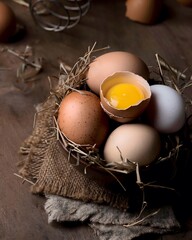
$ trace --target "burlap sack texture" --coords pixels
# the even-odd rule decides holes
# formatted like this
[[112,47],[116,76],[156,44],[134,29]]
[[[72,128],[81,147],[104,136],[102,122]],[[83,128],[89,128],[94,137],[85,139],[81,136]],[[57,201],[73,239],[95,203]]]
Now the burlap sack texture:
[[[68,154],[63,148],[58,138],[54,120],[54,117],[57,117],[57,110],[62,99],[65,95],[68,88],[65,88],[64,85],[58,85],[55,90],[50,95],[45,102],[38,105],[37,110],[35,127],[32,133],[24,142],[20,148],[20,154],[25,157],[19,163],[19,173],[22,177],[31,181],[34,183],[31,188],[32,193],[53,194],[89,202],[105,204],[123,209],[128,209],[137,206],[141,206],[143,199],[143,193],[136,182],[136,176],[134,172],[125,178],[125,185],[126,191],[122,188],[118,182],[114,179],[114,184],[110,185],[102,184],[103,180],[99,181],[96,179],[86,175],[75,166],[75,162],[68,160]],[[176,196],[176,192],[171,190],[174,179],[173,174],[175,174],[175,162],[171,160],[153,166],[152,171],[147,171],[147,173],[142,174],[142,179],[147,183],[156,181],[157,186],[167,186],[165,187],[150,187],[145,189],[145,197],[147,202],[156,203],[160,200],[160,204],[168,201],[172,201]],[[109,176],[106,172],[106,180]]]
[[68,160],[68,153],[63,148],[57,137],[57,130],[56,130],[53,117],[58,109],[59,100],[55,95],[51,95],[46,101],[38,106],[36,124],[33,132],[29,138],[25,140],[20,149],[21,154],[25,155],[24,160],[19,163],[19,174],[34,183],[31,188],[32,192],[34,193],[53,194],[68,197],[85,201],[92,201],[96,203],[105,203],[115,207],[128,209],[130,206],[130,202],[141,200],[141,196],[139,191],[135,184],[125,191],[120,187],[109,189],[77,170],[76,166]]
[[110,205],[127,208],[129,204],[126,194],[115,193],[101,186],[77,170],[70,162],[66,153],[57,138],[57,132],[55,128],[53,117],[58,107],[59,101],[55,95],[51,95],[46,101],[38,106],[38,113],[36,121],[36,125],[32,134],[29,138],[25,140],[20,149],[21,154],[25,155],[25,159],[19,163],[19,174],[34,183],[31,188],[33,193],[46,193],[59,195],[76,199],[80,199],[84,201],[93,201],[99,203],[110,203]]

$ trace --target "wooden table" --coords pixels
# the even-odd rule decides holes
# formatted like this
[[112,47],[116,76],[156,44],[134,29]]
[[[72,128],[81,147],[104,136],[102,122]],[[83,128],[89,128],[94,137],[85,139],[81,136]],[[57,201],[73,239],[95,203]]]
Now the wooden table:
[[[97,42],[96,48],[102,48],[110,45],[110,50],[121,50],[131,52],[139,56],[150,66],[156,64],[155,55],[157,53],[164,58],[173,66],[182,71],[187,67],[191,66],[192,62],[192,9],[184,7],[178,4],[173,0],[166,0],[165,3],[166,14],[164,20],[155,25],[143,25],[132,22],[125,17],[125,0],[93,0],[89,12],[82,18],[80,23],[75,27],[60,33],[49,32],[45,31],[36,25],[33,20],[28,9],[10,0],[5,1],[13,8],[19,22],[25,29],[23,36],[16,41],[5,44],[0,44],[0,48],[5,50],[1,52],[0,61],[0,160],[1,165],[0,170],[0,239],[5,240],[12,240],[33,239],[40,240],[47,239],[54,240],[64,239],[69,240],[76,239],[81,240],[98,239],[89,227],[77,224],[55,224],[49,225],[47,221],[47,216],[44,210],[44,197],[32,195],[29,190],[31,184],[27,183],[22,184],[22,180],[13,174],[18,170],[16,165],[19,160],[18,149],[25,138],[28,137],[32,130],[35,108],[36,104],[41,102],[49,95],[49,84],[48,77],[58,73],[59,68],[59,59],[63,59],[67,64],[72,65],[87,51],[87,48]],[[28,91],[19,90],[16,81],[16,71],[22,61],[12,54],[6,51],[7,48],[16,51],[24,51],[27,45],[32,47],[35,52],[36,56],[43,58],[43,71],[36,76],[36,80],[33,87],[26,88]],[[187,240],[192,240],[192,221],[188,220],[187,230],[181,233],[159,237],[152,237],[149,239],[178,240],[184,239]]]

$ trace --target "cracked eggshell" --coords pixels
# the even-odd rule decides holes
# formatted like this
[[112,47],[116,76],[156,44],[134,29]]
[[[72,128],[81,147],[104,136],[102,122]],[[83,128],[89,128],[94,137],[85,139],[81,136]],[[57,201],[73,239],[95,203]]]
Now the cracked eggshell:
[[[117,72],[111,76],[110,76],[103,81],[100,87],[100,93],[101,105],[104,111],[114,120],[118,122],[123,123],[129,122],[135,119],[141,115],[147,107],[149,103],[151,96],[151,92],[150,87],[147,81],[142,77],[138,75],[131,72],[126,71],[124,72]],[[119,83],[129,83],[134,85],[140,89],[143,93],[144,95],[144,99],[136,104],[131,106],[126,109],[122,110],[117,109],[111,105],[107,99],[105,97],[108,90],[112,87]]]

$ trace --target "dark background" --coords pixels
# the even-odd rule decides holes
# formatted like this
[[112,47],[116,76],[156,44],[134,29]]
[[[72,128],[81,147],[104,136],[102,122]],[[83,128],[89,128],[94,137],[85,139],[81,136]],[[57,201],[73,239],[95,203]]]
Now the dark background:
[[[0,239],[7,240],[37,239],[74,240],[94,240],[98,239],[89,227],[77,224],[55,224],[49,225],[47,221],[47,217],[44,210],[44,197],[30,194],[30,184],[26,182],[23,185],[21,179],[14,175],[18,170],[16,165],[19,160],[18,151],[19,147],[26,137],[28,137],[32,130],[35,110],[36,105],[46,99],[49,93],[49,85],[48,76],[57,75],[59,70],[59,60],[61,59],[67,64],[72,66],[76,62],[79,57],[84,55],[88,48],[97,42],[96,49],[103,48],[109,46],[111,50],[121,50],[131,52],[142,58],[148,66],[157,67],[155,56],[156,52],[165,59],[168,63],[181,71],[191,67],[192,61],[192,8],[185,7],[172,0],[166,0],[165,3],[161,21],[153,25],[144,25],[133,22],[125,17],[125,0],[93,0],[90,9],[77,26],[61,33],[47,32],[35,24],[30,14],[29,9],[12,1],[8,0],[6,2],[12,7],[17,17],[18,21],[24,28],[13,42],[4,44],[0,44],[1,51],[0,58]],[[43,71],[37,75],[35,81],[31,84],[24,85],[17,84],[16,71],[22,62],[14,55],[2,50],[7,48],[17,51],[24,51],[27,45],[31,46],[35,52],[35,55],[43,58]],[[192,218],[187,220],[186,231],[177,234],[158,237],[147,237],[147,239],[179,240],[183,239],[188,240],[192,239]],[[190,186],[186,194],[186,203],[191,190]]]

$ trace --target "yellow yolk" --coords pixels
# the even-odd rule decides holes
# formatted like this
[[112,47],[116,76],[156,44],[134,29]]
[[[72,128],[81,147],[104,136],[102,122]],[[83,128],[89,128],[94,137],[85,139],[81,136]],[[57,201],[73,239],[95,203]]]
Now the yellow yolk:
[[110,104],[117,109],[126,109],[131,106],[136,104],[142,100],[144,99],[144,95],[142,91],[139,88],[132,84],[126,83],[121,83],[115,85],[109,89],[105,97],[106,97]]

